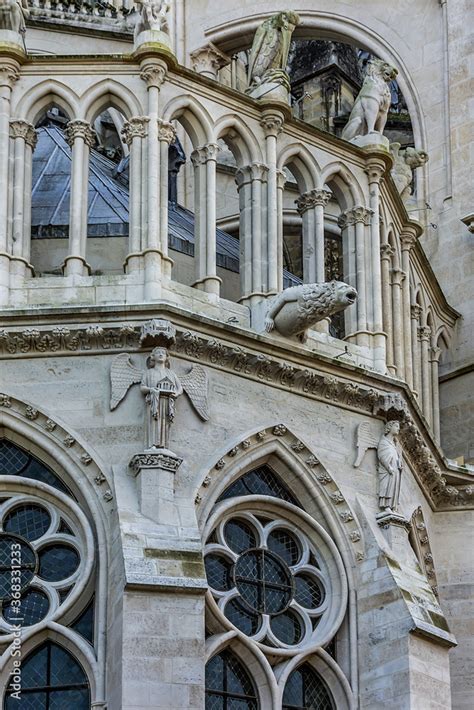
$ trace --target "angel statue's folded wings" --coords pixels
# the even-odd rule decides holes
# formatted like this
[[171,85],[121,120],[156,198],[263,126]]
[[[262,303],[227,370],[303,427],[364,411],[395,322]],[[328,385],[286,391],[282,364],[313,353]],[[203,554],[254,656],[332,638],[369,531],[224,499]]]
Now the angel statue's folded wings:
[[353,466],[355,467],[359,467],[365,455],[366,451],[370,448],[378,448],[379,438],[371,430],[368,422],[362,422],[357,428],[357,440],[356,444],[357,448],[357,456]]
[[[132,385],[143,381],[144,372],[133,365],[130,357],[126,352],[116,356],[112,362],[110,374],[111,382],[111,391],[110,410],[115,409],[125,396]],[[208,389],[208,379],[207,372],[199,365],[194,365],[187,374],[178,376],[174,373],[199,416],[205,421],[209,420],[208,401],[207,397]]]

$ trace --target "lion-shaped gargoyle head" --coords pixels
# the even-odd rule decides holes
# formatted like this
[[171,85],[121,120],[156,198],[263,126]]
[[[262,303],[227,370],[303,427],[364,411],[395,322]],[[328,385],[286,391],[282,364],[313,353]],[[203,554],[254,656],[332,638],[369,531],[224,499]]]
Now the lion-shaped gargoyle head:
[[377,76],[381,78],[388,83],[396,78],[398,74],[398,70],[394,67],[383,60],[379,59],[372,59],[368,62],[367,69],[367,74],[371,76]]

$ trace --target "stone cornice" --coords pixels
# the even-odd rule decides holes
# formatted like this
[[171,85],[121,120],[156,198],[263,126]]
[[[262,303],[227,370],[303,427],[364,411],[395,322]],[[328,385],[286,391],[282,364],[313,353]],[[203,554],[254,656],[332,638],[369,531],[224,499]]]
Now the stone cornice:
[[126,308],[126,316],[134,322],[116,322],[121,310],[110,309],[111,322],[107,323],[107,309],[102,309],[101,324],[84,322],[95,316],[89,309],[88,318],[68,325],[57,325],[57,312],[55,325],[0,330],[0,357],[11,358],[107,353],[139,350],[140,327],[150,316],[170,318],[177,327],[176,343],[171,350],[175,355],[309,398],[376,417],[398,419],[402,424],[400,438],[407,459],[412,463],[415,475],[434,509],[474,506],[474,479],[471,486],[455,469],[451,470],[430,435],[418,406],[408,389],[387,377],[340,360],[336,361],[290,343],[277,343],[271,336],[261,335],[205,318],[197,320],[176,307],[155,305],[150,312],[145,308],[133,314]]

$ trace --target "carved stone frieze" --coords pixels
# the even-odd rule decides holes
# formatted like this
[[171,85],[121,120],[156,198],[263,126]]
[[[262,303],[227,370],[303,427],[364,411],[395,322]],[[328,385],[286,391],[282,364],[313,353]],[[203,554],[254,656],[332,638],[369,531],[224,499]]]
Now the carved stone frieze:
[[183,459],[169,453],[157,450],[156,452],[147,452],[139,453],[133,456],[129,464],[130,467],[137,475],[141,469],[161,469],[171,471],[175,473],[181,464]]
[[59,326],[49,330],[27,329],[13,332],[0,329],[0,355],[39,354],[50,354],[62,352],[70,352],[94,350],[111,350],[138,347],[140,332],[139,326],[125,325],[118,328],[89,328],[73,330],[63,326]]

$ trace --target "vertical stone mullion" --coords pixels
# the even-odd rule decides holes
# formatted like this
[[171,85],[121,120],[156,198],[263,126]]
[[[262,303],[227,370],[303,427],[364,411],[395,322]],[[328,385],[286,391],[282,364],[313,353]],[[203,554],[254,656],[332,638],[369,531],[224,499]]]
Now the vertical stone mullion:
[[13,85],[19,76],[19,65],[13,60],[3,58],[0,67],[0,306],[8,304],[9,295],[9,281],[10,261],[8,253],[8,210],[10,158],[10,129],[11,95]]
[[29,244],[31,216],[31,173],[32,159],[31,155],[32,149],[36,143],[36,133],[33,125],[23,120],[12,120],[10,124],[10,134],[12,141],[12,174],[10,179],[11,187],[11,224],[12,244],[11,249],[13,258],[12,265],[12,279],[23,278],[29,265],[28,263],[30,250]]
[[391,275],[392,295],[393,332],[394,354],[394,359],[397,376],[403,380],[404,375],[404,336],[402,312],[402,304],[401,293],[402,285],[405,275],[403,271],[399,269],[392,269]]
[[422,398],[421,385],[421,366],[418,330],[421,314],[421,307],[417,304],[413,304],[410,309],[411,319],[411,332],[412,352],[413,374],[413,383],[414,393],[421,405]]
[[[338,219],[338,225],[341,230],[343,250],[344,281],[355,287],[357,287],[355,233],[355,224],[350,216],[350,212],[341,213]],[[355,306],[346,309],[344,313],[346,340],[353,343],[356,339],[358,314],[358,301]]]
[[387,368],[391,373],[395,373],[394,358],[393,325],[391,288],[390,279],[390,265],[394,250],[389,243],[385,243],[381,245],[381,266],[382,288],[383,316],[383,326],[387,336]]
[[418,330],[420,342],[421,342],[421,370],[422,410],[426,420],[431,426],[432,422],[431,389],[431,368],[429,360],[429,343],[431,336],[431,328],[428,326],[421,326]]
[[403,315],[405,339],[404,344],[404,354],[405,380],[410,388],[414,389],[413,352],[413,339],[410,335],[411,311],[411,299],[410,264],[410,253],[416,242],[416,238],[414,234],[410,233],[402,233],[400,237],[402,257],[402,268],[405,273],[405,279],[403,285],[402,295],[403,301]]
[[239,199],[239,255],[240,287],[240,297],[243,301],[251,295],[253,291],[254,270],[254,262],[252,246],[253,222],[255,206],[254,203],[256,196],[253,191],[253,184],[251,170],[251,166],[242,166],[237,171],[235,177]]
[[159,128],[158,135],[160,143],[160,192],[161,190],[160,201],[161,206],[160,219],[161,249],[163,260],[163,274],[168,280],[171,276],[172,261],[168,254],[168,186],[169,168],[168,161],[169,147],[176,139],[176,131],[172,124],[159,119]]
[[325,255],[324,232],[324,209],[331,197],[332,193],[324,189],[314,189],[302,194],[297,201],[298,211],[302,216],[303,220],[303,280],[308,283],[325,282]]
[[267,186],[267,214],[266,237],[266,253],[262,255],[264,264],[266,261],[266,277],[263,282],[263,290],[270,295],[278,292],[278,286],[280,281],[278,273],[278,264],[282,262],[278,255],[278,185],[277,162],[277,138],[282,129],[283,116],[280,112],[268,111],[264,113],[260,123],[264,130],[266,150],[266,163],[268,167]]
[[125,263],[126,272],[130,272],[140,268],[142,241],[142,204],[143,190],[146,183],[142,182],[143,170],[142,160],[144,155],[142,146],[147,136],[147,126],[149,119],[145,117],[140,116],[132,118],[123,125],[121,132],[123,139],[130,151],[129,190],[129,241],[128,252]]
[[440,427],[439,404],[439,360],[441,353],[441,348],[435,346],[430,349],[431,379],[432,409],[432,424],[435,440],[440,444]]
[[372,217],[370,223],[370,262],[371,268],[370,279],[372,295],[372,322],[368,323],[368,329],[373,332],[375,349],[374,358],[374,363],[379,370],[384,371],[386,367],[386,336],[383,330],[382,297],[380,243],[380,182],[386,168],[384,160],[372,156],[367,162],[366,172],[368,177],[370,200],[370,208],[372,212]]

